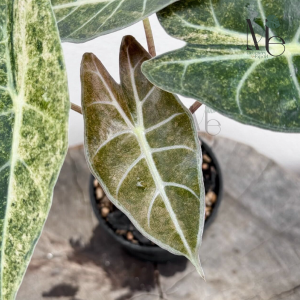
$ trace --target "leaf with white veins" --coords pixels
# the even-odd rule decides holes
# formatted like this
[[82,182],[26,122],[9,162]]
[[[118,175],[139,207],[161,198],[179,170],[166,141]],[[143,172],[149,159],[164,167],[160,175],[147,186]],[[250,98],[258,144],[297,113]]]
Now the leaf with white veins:
[[204,224],[204,188],[202,179],[201,160],[201,152],[199,143],[191,114],[176,97],[153,86],[141,73],[141,64],[151,57],[133,37],[128,36],[123,39],[120,55],[120,69],[121,85],[117,84],[109,74],[99,60],[92,54],[84,54],[81,71],[82,89],[82,104],[85,123],[85,152],[88,163],[92,172],[101,184],[110,200],[126,214],[140,231],[153,242],[175,254],[187,256],[196,267],[199,273],[203,276],[198,255]]
[[[159,19],[162,25],[169,34],[188,43],[185,47],[160,56],[143,65],[143,72],[152,83],[167,91],[194,98],[223,114],[240,122],[272,130],[286,132],[300,132],[300,29],[299,25],[300,15],[299,0],[292,0],[287,2],[280,0],[250,0],[246,1],[230,0],[223,1],[207,0],[185,0],[174,4],[159,13]],[[270,29],[269,37],[278,36],[285,40],[285,51],[282,56],[274,57],[268,54],[265,48],[265,32],[262,27],[267,17],[276,15],[280,22],[280,27]],[[251,34],[249,29],[249,46],[253,51],[247,51],[247,21],[248,17],[252,22],[260,47],[260,51],[255,50]],[[284,48],[281,44],[270,44],[270,54],[277,55],[283,52]],[[281,43],[280,39],[273,38],[269,43]]]
[[150,15],[179,0],[82,0],[78,1],[66,0],[52,0],[52,4],[56,17],[61,37],[63,41],[72,42],[84,42],[105,34],[107,34],[124,28],[144,19]]
[[50,3],[46,0],[24,0],[20,1],[0,0],[0,231],[1,235],[0,246],[0,300],[7,300],[14,299],[49,211],[51,204],[53,189],[67,150],[67,127],[69,107],[67,81],[63,58],[57,29]]

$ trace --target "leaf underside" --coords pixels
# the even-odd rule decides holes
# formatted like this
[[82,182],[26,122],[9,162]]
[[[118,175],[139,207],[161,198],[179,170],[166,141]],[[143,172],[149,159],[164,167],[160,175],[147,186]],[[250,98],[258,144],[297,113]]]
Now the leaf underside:
[[128,36],[123,39],[120,55],[120,69],[121,85],[117,84],[109,74],[99,60],[92,54],[84,54],[81,71],[82,89],[82,104],[85,123],[85,147],[86,157],[93,174],[98,179],[111,201],[124,212],[144,235],[157,244],[175,254],[183,255],[190,259],[203,277],[198,255],[204,224],[204,188],[202,179],[201,160],[201,151],[195,128],[190,114],[176,97],[153,86],[141,73],[141,64],[151,57],[133,37]]
[[49,211],[51,204],[53,189],[67,149],[67,125],[69,108],[67,82],[60,42],[50,3],[46,0],[27,0],[19,1],[0,0],[0,246],[0,300],[7,300],[14,299]]
[[[229,0],[225,1],[203,0],[186,0],[173,4],[159,13],[159,19],[162,25],[169,34],[188,43],[184,48],[162,55],[144,64],[142,68],[143,72],[152,83],[167,91],[194,98],[226,116],[243,123],[271,130],[286,132],[300,132],[300,8],[298,0],[292,0],[287,3],[280,0],[255,0],[243,1]],[[266,16],[277,16],[281,24],[278,28],[270,29],[270,37],[279,36],[285,40],[285,52],[282,56],[274,57],[268,54],[265,48],[265,31],[261,26],[265,24]],[[260,51],[255,50],[252,37],[249,29],[249,46],[253,51],[247,51],[247,30],[246,19],[251,19],[260,47]],[[277,55],[283,52],[284,48],[280,45],[270,45],[270,54]],[[281,43],[280,39],[274,38],[269,43]]]
[[62,40],[68,42],[84,42],[105,34],[107,34],[122,29],[142,20],[148,16],[156,12],[177,1],[178,0],[93,0],[83,0],[79,1],[61,0],[52,0],[53,9],[55,13],[60,34]]

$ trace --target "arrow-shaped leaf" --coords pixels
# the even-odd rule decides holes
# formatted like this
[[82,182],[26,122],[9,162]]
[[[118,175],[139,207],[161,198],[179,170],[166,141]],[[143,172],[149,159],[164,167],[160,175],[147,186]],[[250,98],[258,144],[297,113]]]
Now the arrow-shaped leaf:
[[84,42],[102,35],[107,34],[122,29],[131,25],[162,9],[179,0],[82,0],[78,1],[66,0],[52,0],[53,8],[57,18],[57,22],[62,40],[70,42]]
[[[288,5],[279,0],[255,0],[243,1],[185,0],[174,4],[159,13],[160,22],[169,34],[188,43],[184,48],[165,54],[144,64],[143,71],[149,80],[160,88],[199,100],[221,113],[240,122],[272,130],[287,132],[300,132],[300,8],[298,0],[291,0]],[[284,54],[277,57],[269,55],[264,47],[265,43],[265,32],[258,23],[258,15],[264,24],[268,15],[276,15],[280,20],[280,26],[270,30],[269,37],[278,36],[285,40],[285,48],[280,44],[270,44],[270,54],[279,55],[285,50]],[[252,50],[247,51],[247,26],[246,19],[250,19],[260,46],[260,52],[254,46],[252,36],[249,29],[249,46]],[[281,43],[280,38],[273,38],[269,43]]]
[[122,43],[120,57],[120,67],[121,85],[117,84],[109,74],[99,60],[92,54],[85,54],[83,59],[81,75],[83,96],[82,102],[85,124],[85,147],[86,157],[94,176],[98,179],[111,201],[124,212],[144,235],[157,244],[173,253],[185,255],[196,267],[199,273],[203,275],[198,256],[198,250],[200,245],[204,223],[204,188],[202,180],[201,159],[201,151],[191,115],[176,97],[153,86],[141,73],[141,64],[151,56],[136,41],[133,37],[127,36]]
[[51,204],[53,189],[67,149],[67,125],[69,108],[67,82],[63,58],[56,26],[50,3],[46,0],[28,0],[18,1],[0,0],[0,7],[0,231],[1,237],[0,268],[0,300],[7,300],[14,299],[49,211]]

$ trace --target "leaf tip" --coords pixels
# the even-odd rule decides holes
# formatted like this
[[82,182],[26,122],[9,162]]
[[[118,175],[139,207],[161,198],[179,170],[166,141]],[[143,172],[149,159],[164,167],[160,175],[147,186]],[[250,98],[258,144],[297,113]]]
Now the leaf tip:
[[198,256],[198,255],[192,260],[191,261],[195,267],[197,272],[204,281],[206,281],[205,275],[203,269],[201,265],[200,260]]
[[96,65],[100,63],[101,67],[102,66],[101,62],[98,60],[97,56],[92,53],[88,52],[83,54],[82,58],[80,72],[82,81],[86,70],[88,70],[91,68],[97,68]]
[[131,35],[127,35],[125,36],[124,36],[122,40],[122,44],[128,44],[135,43],[137,42],[135,38]]
[[88,61],[94,58],[95,57],[96,57],[93,53],[87,52],[83,54],[82,58],[82,62]]

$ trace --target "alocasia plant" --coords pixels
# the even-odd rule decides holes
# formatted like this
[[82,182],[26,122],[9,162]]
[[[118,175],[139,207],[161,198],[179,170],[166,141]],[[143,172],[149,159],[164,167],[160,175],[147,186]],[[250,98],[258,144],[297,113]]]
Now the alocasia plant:
[[0,264],[0,300],[14,299],[49,211],[51,204],[53,189],[65,156],[67,148],[67,139],[69,104],[66,73],[59,39],[50,4],[47,0],[34,1],[30,0],[17,1],[1,0],[0,5],[0,225],[1,241]]
[[85,124],[85,150],[87,161],[94,175],[100,182],[110,200],[126,214],[140,231],[152,241],[173,253],[185,255],[196,267],[199,273],[203,276],[199,260],[198,252],[201,241],[205,216],[204,189],[202,177],[200,145],[191,114],[184,107],[178,98],[153,86],[141,73],[141,64],[151,57],[133,37],[128,36],[123,39],[120,54],[120,71],[121,85],[117,84],[97,58],[92,54],[84,54],[81,70],[82,90],[82,105]]
[[[58,33],[63,41],[82,42],[126,27],[165,7],[158,19],[169,34],[187,42],[186,47],[150,60],[150,56],[133,37],[126,37],[123,41],[120,54],[121,85],[115,82],[98,59],[92,54],[86,54],[83,59],[81,76],[83,93],[82,105],[85,124],[85,142],[86,156],[89,166],[114,204],[127,214],[136,227],[151,240],[171,252],[188,257],[203,277],[198,252],[201,241],[204,222],[204,192],[201,169],[201,153],[191,115],[172,92],[195,98],[227,116],[244,123],[278,131],[300,132],[300,12],[298,0],[291,0],[286,3],[279,0],[221,0],[79,0],[28,0],[18,1],[0,0],[0,229],[1,233],[0,272],[0,300],[10,300],[14,298],[50,208],[53,189],[66,152],[67,142],[67,124],[69,107],[66,75]],[[280,42],[282,37],[285,41],[285,52],[280,56],[256,58],[253,43],[247,52],[247,18],[252,24],[261,52],[266,53],[266,34],[277,35],[272,42]],[[147,22],[145,22],[149,51],[154,57],[153,44]],[[283,44],[269,45],[275,56],[282,52]],[[144,73],[152,83],[141,72],[141,65]]]
[[[186,0],[177,2],[159,13],[159,19],[162,25],[169,34],[188,43],[184,48],[162,55],[144,64],[143,71],[150,81],[159,87],[171,92],[194,98],[223,114],[240,122],[272,130],[287,132],[300,132],[300,8],[298,0],[292,0],[287,3],[280,0],[256,0],[242,1],[232,0],[224,1],[202,0]],[[264,47],[265,43],[265,32],[261,26],[256,20],[261,19],[265,24],[266,17],[276,15],[280,21],[280,26],[270,30],[270,38],[275,35],[281,37],[285,41],[285,53],[279,57],[269,55]],[[246,19],[251,19],[261,51],[266,57],[257,57],[251,34],[248,37],[251,51],[247,51],[247,26]],[[270,44],[270,54],[279,55],[284,49],[281,44]],[[281,43],[280,39],[273,38],[269,43]]]

